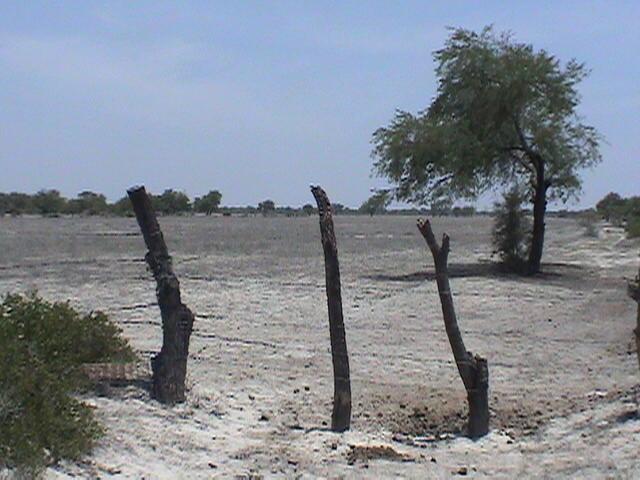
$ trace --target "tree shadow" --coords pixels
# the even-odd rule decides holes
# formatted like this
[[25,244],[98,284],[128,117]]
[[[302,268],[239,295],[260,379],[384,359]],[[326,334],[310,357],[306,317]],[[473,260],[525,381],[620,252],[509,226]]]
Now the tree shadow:
[[[583,266],[563,263],[543,263],[542,271],[537,274],[529,276],[509,271],[501,264],[497,262],[481,261],[469,263],[449,263],[448,268],[449,278],[490,278],[499,280],[527,282],[562,280],[573,280],[588,276],[588,272]],[[418,283],[426,281],[434,281],[436,277],[434,269],[430,269],[404,274],[397,274],[377,273],[363,276],[365,278],[376,281]]]

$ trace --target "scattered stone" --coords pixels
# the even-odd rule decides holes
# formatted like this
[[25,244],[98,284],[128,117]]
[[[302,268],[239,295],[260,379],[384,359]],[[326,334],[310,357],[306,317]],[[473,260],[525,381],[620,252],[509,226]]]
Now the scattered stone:
[[458,471],[457,472],[458,475],[466,476],[468,474],[468,470],[467,467],[460,467]]

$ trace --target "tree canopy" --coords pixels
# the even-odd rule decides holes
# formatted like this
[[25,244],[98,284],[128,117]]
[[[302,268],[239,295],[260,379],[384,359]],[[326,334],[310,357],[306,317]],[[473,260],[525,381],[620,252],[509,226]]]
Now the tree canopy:
[[364,202],[362,204],[359,209],[362,212],[370,215],[379,214],[384,212],[391,201],[391,197],[388,190],[381,190],[376,192]]
[[275,204],[273,200],[268,199],[258,204],[257,211],[261,212],[264,216],[269,215],[275,213]]
[[394,193],[397,199],[424,205],[444,197],[473,199],[488,189],[504,188],[516,183],[525,184],[534,207],[533,257],[541,256],[544,231],[544,214],[547,199],[565,200],[580,193],[579,169],[592,166],[601,160],[599,150],[600,136],[594,128],[585,124],[575,109],[581,100],[576,86],[589,74],[585,65],[574,60],[562,64],[559,59],[544,50],[536,50],[529,44],[515,42],[510,33],[496,34],[490,26],[478,33],[460,28],[453,29],[443,48],[434,53],[438,83],[436,96],[426,110],[415,114],[398,110],[390,124],[375,131],[373,135],[374,172],[395,184]]
[[205,213],[209,215],[214,212],[217,212],[222,198],[222,194],[218,190],[208,191],[208,193],[202,197],[197,197],[193,204],[193,208],[195,212],[201,213]]

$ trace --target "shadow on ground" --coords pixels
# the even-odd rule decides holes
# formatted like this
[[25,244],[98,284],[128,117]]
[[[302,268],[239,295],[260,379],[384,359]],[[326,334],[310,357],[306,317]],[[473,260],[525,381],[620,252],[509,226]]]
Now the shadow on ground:
[[[449,278],[489,278],[498,280],[522,282],[533,282],[544,281],[561,283],[567,281],[574,282],[592,277],[592,272],[580,265],[561,263],[546,263],[542,265],[542,272],[532,276],[521,275],[505,270],[503,266],[495,262],[482,261],[471,263],[450,263],[448,267]],[[436,275],[432,269],[403,274],[376,273],[362,276],[364,278],[376,281],[418,283],[426,281],[435,281]]]

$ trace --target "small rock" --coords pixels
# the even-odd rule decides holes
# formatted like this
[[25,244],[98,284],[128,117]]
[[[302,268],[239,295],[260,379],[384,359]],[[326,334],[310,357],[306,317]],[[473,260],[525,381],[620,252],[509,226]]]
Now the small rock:
[[210,463],[209,461],[208,466],[213,469],[217,468],[217,465],[211,462]]
[[259,421],[269,421],[269,417],[265,414],[264,413],[260,415]]
[[430,462],[435,463],[437,463],[437,459],[435,457],[431,457],[430,460]]
[[460,475],[464,476],[468,474],[468,470],[467,467],[461,467],[457,472],[458,475]]

